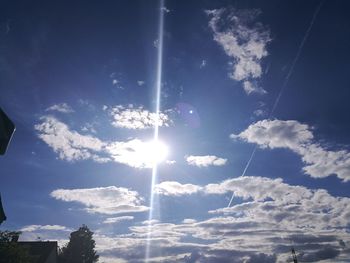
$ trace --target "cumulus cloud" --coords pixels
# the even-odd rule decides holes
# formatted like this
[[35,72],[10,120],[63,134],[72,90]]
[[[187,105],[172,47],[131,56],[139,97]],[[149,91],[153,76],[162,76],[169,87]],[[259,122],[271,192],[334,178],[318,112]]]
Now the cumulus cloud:
[[121,216],[119,217],[115,217],[107,218],[102,222],[105,224],[111,224],[118,223],[124,221],[129,221],[134,219],[134,216]]
[[216,166],[222,166],[226,164],[227,163],[227,159],[221,158],[213,155],[197,156],[190,155],[185,157],[188,164],[191,165],[199,167]]
[[119,105],[114,107],[110,110],[110,114],[113,118],[112,125],[119,128],[136,129],[143,129],[152,128],[156,126],[155,125],[168,127],[171,123],[169,116],[165,113],[159,113],[158,117],[156,113],[150,112],[142,107],[135,107],[132,105],[127,106]]
[[103,141],[91,135],[83,135],[71,129],[64,123],[51,116],[45,116],[41,118],[41,123],[36,125],[35,128],[38,133],[39,138],[43,140],[48,145],[58,154],[60,159],[70,161],[85,160],[89,159],[101,163],[113,161],[137,168],[153,168],[155,161],[155,156],[149,154],[154,146],[151,142],[145,142],[138,139],[133,139],[126,141]]
[[231,134],[230,138],[237,139],[241,139],[247,142],[256,144],[260,147],[273,149],[278,148],[285,148],[291,150],[301,156],[303,162],[305,163],[304,172],[314,178],[323,178],[334,174],[344,181],[350,181],[350,153],[346,150],[337,150],[339,151],[328,150],[315,141],[312,129],[309,125],[293,120],[289,120],[285,121],[281,120],[262,120],[250,125],[247,129],[237,135]]
[[238,10],[231,8],[220,8],[222,9],[207,10],[206,13],[210,17],[209,26],[212,30],[214,34],[214,40],[223,48],[225,52],[232,60],[229,64],[232,68],[232,72],[229,73],[229,77],[235,80],[243,82],[244,89],[247,94],[256,93],[264,94],[266,91],[257,85],[256,81],[263,75],[262,64],[262,59],[268,55],[267,48],[268,43],[271,41],[269,29],[255,21],[261,12],[258,10]]
[[85,206],[85,210],[90,213],[113,214],[127,213],[134,212],[143,212],[148,210],[148,207],[142,205],[143,200],[136,191],[132,191],[126,188],[120,187],[110,186],[108,187],[89,188],[83,189],[58,189],[53,191],[50,195],[55,199],[67,202],[76,202],[81,204]]
[[60,159],[64,159],[70,161],[77,160],[81,160],[92,159],[96,161],[101,162],[107,161],[107,159],[100,156],[97,154],[106,146],[105,143],[94,137],[87,135],[82,135],[75,131],[71,131],[67,125],[59,121],[55,118],[51,116],[45,116],[41,118],[42,123],[35,125],[35,130],[37,130],[39,138],[43,140],[47,144],[58,154]]
[[201,187],[196,185],[190,184],[183,184],[173,181],[166,181],[155,185],[154,190],[154,192],[158,194],[170,196],[174,196],[187,195],[195,193],[202,189],[201,188]]
[[45,111],[55,111],[63,113],[71,113],[75,111],[66,103],[61,103],[59,104],[55,104],[46,109]]

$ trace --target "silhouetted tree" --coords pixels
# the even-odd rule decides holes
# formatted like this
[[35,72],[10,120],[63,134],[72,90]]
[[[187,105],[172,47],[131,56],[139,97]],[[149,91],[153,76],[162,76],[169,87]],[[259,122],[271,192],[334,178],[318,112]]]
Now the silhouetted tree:
[[93,263],[98,261],[99,256],[95,250],[95,242],[93,239],[93,234],[86,225],[82,225],[78,230],[71,233],[69,242],[64,247],[60,249],[58,259],[59,263]]
[[31,262],[31,258],[28,251],[29,250],[22,246],[18,245],[17,241],[21,232],[11,231],[0,231],[0,263],[27,263]]

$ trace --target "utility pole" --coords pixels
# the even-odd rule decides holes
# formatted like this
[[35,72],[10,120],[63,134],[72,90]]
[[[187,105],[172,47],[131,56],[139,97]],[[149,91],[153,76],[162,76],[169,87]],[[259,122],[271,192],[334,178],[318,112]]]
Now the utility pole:
[[293,263],[298,263],[297,257],[295,251],[293,247],[292,250]]

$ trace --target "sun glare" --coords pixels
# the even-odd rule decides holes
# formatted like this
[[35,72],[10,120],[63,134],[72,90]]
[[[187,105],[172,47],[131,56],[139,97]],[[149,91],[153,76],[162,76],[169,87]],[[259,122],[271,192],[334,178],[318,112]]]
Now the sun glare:
[[142,150],[141,154],[143,157],[143,159],[147,159],[150,163],[156,164],[160,163],[166,159],[169,153],[169,151],[168,146],[164,143],[158,140],[151,140],[153,141],[146,142],[145,145],[144,149]]

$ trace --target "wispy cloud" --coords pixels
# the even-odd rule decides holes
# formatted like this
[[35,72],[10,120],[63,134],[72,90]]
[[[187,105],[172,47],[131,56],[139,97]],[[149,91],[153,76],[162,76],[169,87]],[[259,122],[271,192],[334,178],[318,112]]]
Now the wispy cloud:
[[53,191],[50,195],[55,199],[67,202],[76,202],[81,204],[85,206],[85,210],[90,213],[113,214],[127,213],[136,212],[143,212],[148,210],[148,207],[142,205],[143,200],[136,191],[132,191],[126,188],[120,187],[110,186],[108,187],[89,188],[83,189],[58,189]]
[[265,110],[261,109],[258,109],[254,111],[253,114],[258,117],[262,117],[267,115],[267,112]]
[[229,73],[229,77],[235,80],[243,82],[244,91],[248,94],[257,93],[263,94],[267,92],[257,84],[257,80],[263,75],[262,64],[262,59],[268,55],[267,46],[271,40],[268,28],[255,21],[261,12],[257,10],[238,10],[231,8],[222,8],[220,9],[209,10],[205,12],[210,17],[209,26],[212,30],[214,34],[214,40],[221,46],[222,46],[225,52],[232,60],[230,63],[233,71]]
[[350,152],[346,150],[340,150],[336,151],[328,150],[319,143],[315,141],[311,127],[294,120],[289,120],[285,121],[281,120],[263,120],[250,125],[245,131],[244,131],[237,135],[231,134],[231,138],[238,138],[248,142],[257,144],[262,148],[268,148],[272,149],[279,148],[285,148],[291,150],[301,156],[302,160],[306,165],[303,169],[305,173],[315,178],[321,178],[329,176],[333,174],[337,175],[341,179],[345,181],[350,181]]
[[222,166],[226,164],[227,163],[227,159],[221,158],[213,155],[197,156],[190,155],[185,157],[188,164],[191,165],[199,167],[218,166]]
[[59,104],[55,104],[47,108],[45,111],[55,111],[63,113],[71,113],[75,111],[66,103],[61,103]]
[[160,113],[158,117],[157,114],[144,109],[141,107],[135,107],[132,105],[127,106],[119,105],[114,107],[110,110],[110,114],[113,118],[112,125],[119,128],[136,129],[144,129],[151,128],[155,127],[155,125],[168,127],[171,123],[169,116],[165,113]]
[[139,80],[137,82],[138,86],[143,86],[145,83],[145,81]]
[[201,62],[200,67],[199,65],[200,69],[201,69],[207,66],[207,60],[203,59]]
[[248,95],[252,93],[264,94],[268,93],[261,87],[257,85],[259,84],[255,84],[251,81],[244,81],[243,84],[243,88],[246,93],[247,95],[248,93]]
[[167,13],[172,12],[166,7],[164,6],[160,9],[164,12]]

